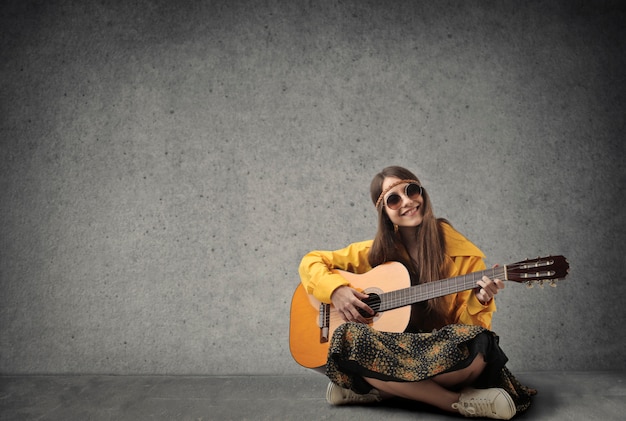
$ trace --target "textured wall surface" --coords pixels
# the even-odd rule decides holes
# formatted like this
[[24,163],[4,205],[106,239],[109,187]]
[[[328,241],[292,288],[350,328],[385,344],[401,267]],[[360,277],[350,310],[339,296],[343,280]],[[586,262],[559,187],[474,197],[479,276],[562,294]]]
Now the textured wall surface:
[[292,361],[288,348],[288,315],[300,257],[312,249],[332,249],[374,236],[376,219],[368,194],[370,178],[384,166],[398,163],[415,171],[429,190],[437,216],[446,217],[485,252],[488,265],[549,254],[564,254],[571,263],[571,276],[556,289],[530,289],[511,283],[499,296],[494,323],[513,370],[624,369],[626,283],[623,278],[626,229],[625,211],[626,15],[623,1],[393,1],[90,1],[69,1],[3,1],[0,16],[0,373],[225,374],[299,373],[302,369]]

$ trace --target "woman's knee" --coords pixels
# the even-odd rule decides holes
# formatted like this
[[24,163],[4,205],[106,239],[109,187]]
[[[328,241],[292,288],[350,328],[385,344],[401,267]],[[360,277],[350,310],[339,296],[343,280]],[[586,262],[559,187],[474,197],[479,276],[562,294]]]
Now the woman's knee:
[[472,369],[472,371],[478,371],[480,374],[484,370],[487,365],[487,364],[482,353],[478,353],[470,365]]
[[468,375],[466,382],[468,384],[475,382],[485,369],[487,365],[483,355],[480,353],[476,355],[476,356],[470,365],[467,367]]

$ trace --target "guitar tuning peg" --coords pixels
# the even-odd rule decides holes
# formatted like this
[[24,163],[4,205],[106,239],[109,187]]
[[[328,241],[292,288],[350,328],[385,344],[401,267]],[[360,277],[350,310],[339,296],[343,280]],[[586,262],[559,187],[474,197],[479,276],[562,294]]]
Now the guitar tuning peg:
[[551,280],[550,284],[549,282],[550,287],[555,288],[557,287],[557,283],[555,282],[558,280]]
[[526,286],[528,289],[532,289],[534,287],[534,283],[532,281],[528,281],[527,283],[526,281]]
[[539,281],[539,285],[542,290],[544,287],[544,280],[539,280],[538,283]]

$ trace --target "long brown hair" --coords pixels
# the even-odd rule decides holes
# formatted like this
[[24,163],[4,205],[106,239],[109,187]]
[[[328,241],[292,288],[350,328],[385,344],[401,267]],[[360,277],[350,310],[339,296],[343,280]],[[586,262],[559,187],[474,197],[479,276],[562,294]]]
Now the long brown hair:
[[[446,274],[445,261],[445,242],[441,226],[442,223],[449,223],[444,219],[435,219],[430,199],[427,192],[424,188],[422,192],[423,202],[423,221],[415,230],[418,247],[416,259],[411,258],[400,236],[395,230],[384,205],[380,204],[377,209],[378,215],[378,229],[369,256],[370,265],[374,267],[388,261],[398,261],[404,264],[410,272],[414,284],[434,281],[445,278]],[[420,180],[410,171],[400,166],[391,166],[385,168],[373,178],[370,188],[371,200],[375,205],[381,193],[384,179],[388,177],[394,177],[404,180]],[[445,304],[440,297],[428,301],[426,307],[433,324],[442,326],[451,322]]]

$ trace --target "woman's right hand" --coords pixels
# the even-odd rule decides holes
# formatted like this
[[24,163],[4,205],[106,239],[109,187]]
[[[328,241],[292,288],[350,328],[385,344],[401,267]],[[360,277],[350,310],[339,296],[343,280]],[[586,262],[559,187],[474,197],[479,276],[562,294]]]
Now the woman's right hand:
[[362,309],[373,317],[375,314],[373,310],[361,300],[368,298],[369,296],[354,289],[348,286],[341,286],[335,290],[331,296],[332,303],[342,319],[346,322],[351,321],[353,322],[368,323],[367,319],[365,318],[359,313],[358,308]]

